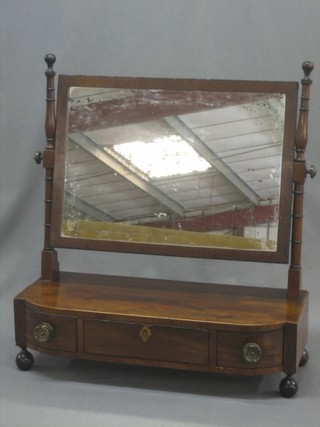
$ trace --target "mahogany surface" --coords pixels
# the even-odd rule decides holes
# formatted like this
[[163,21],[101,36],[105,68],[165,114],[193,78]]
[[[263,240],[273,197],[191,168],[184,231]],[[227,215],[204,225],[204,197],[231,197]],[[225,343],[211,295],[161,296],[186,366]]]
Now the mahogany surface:
[[307,298],[307,291],[302,291],[298,300],[287,300],[286,289],[262,288],[247,286],[229,285],[183,282],[178,281],[89,274],[61,272],[58,281],[48,282],[40,279],[30,286],[17,296],[18,299],[25,299],[28,304],[45,308],[55,311],[62,311],[89,312],[116,316],[120,318],[131,316],[146,317],[164,320],[171,319],[192,322],[222,323],[225,328],[229,327],[240,329],[242,327],[258,329],[271,329],[283,326],[284,322],[295,322],[300,314],[301,306]]

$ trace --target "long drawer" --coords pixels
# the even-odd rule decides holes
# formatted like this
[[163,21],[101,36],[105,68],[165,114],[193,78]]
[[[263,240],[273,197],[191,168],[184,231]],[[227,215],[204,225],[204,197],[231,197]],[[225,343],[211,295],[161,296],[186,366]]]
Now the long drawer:
[[209,361],[209,331],[204,329],[196,329],[175,327],[159,325],[125,322],[84,319],[84,353],[91,354],[113,356],[130,358],[196,364],[201,365],[208,365]]

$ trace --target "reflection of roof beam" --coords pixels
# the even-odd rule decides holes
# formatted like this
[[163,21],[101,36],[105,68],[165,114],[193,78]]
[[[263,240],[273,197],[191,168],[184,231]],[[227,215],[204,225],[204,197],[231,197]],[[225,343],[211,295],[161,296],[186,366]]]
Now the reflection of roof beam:
[[86,202],[80,198],[75,196],[70,192],[66,191],[65,194],[65,202],[74,208],[82,212],[87,214],[90,217],[92,217],[98,220],[105,221],[112,221],[115,219],[107,213],[98,209],[91,205]]
[[159,190],[144,178],[136,173],[129,167],[119,160],[120,157],[117,153],[117,158],[114,157],[111,148],[107,151],[102,148],[86,135],[78,133],[76,134],[69,135],[70,140],[89,153],[97,159],[112,169],[121,176],[130,182],[135,186],[167,207],[173,212],[180,216],[184,216],[184,208],[179,204]]
[[[196,217],[185,218],[168,222],[169,221],[162,221],[145,223],[142,225],[147,226],[198,232],[211,232],[228,229],[242,230],[246,226],[255,226],[263,224],[270,224],[277,221],[278,217],[278,205],[267,205],[265,206],[257,206],[248,208],[244,208],[216,213],[211,215],[200,215]],[[240,235],[237,232],[235,234]]]
[[[175,116],[209,110],[234,105],[241,105],[250,102],[256,102],[266,97],[260,93],[218,92],[213,91],[173,90],[159,90],[155,89],[149,90],[145,90],[119,89],[120,94],[116,96],[116,88],[114,98],[104,100],[101,98],[92,102],[92,96],[88,93],[87,88],[80,88],[84,89],[88,102],[84,105],[80,102],[79,106],[73,98],[69,114],[69,128],[71,132],[81,131],[85,132],[101,129],[132,123],[138,123],[146,121],[158,119],[168,116]],[[92,88],[93,93],[97,88]]]
[[190,128],[187,127],[180,118],[171,116],[173,117],[165,117],[166,122],[176,130],[177,130],[184,140],[188,142],[201,156],[213,166],[230,182],[255,205],[258,205],[259,201],[258,195],[225,163],[215,154],[213,150],[209,149],[208,146],[195,135]]

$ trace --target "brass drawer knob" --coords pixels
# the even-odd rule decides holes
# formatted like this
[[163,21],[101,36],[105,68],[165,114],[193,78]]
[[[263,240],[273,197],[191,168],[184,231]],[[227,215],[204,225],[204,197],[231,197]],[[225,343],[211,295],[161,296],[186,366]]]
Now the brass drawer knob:
[[33,331],[35,340],[41,343],[45,343],[51,340],[54,335],[54,329],[50,324],[46,322],[42,322],[42,323],[36,326]]
[[261,359],[262,355],[262,351],[260,346],[256,343],[248,342],[242,348],[242,356],[246,362],[252,363],[256,363],[257,362]]

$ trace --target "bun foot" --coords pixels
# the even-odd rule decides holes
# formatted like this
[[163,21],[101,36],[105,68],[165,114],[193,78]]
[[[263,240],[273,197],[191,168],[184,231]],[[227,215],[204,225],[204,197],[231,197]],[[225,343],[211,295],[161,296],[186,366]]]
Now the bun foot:
[[16,358],[16,363],[19,369],[24,371],[28,370],[32,368],[34,362],[34,358],[32,354],[27,350],[26,349],[22,349]]
[[288,375],[281,381],[279,386],[280,392],[281,393],[283,397],[289,398],[294,396],[298,390],[298,385],[294,378],[289,375]]
[[302,367],[306,365],[309,359],[309,353],[305,348],[302,353],[301,358],[299,363],[299,367]]

